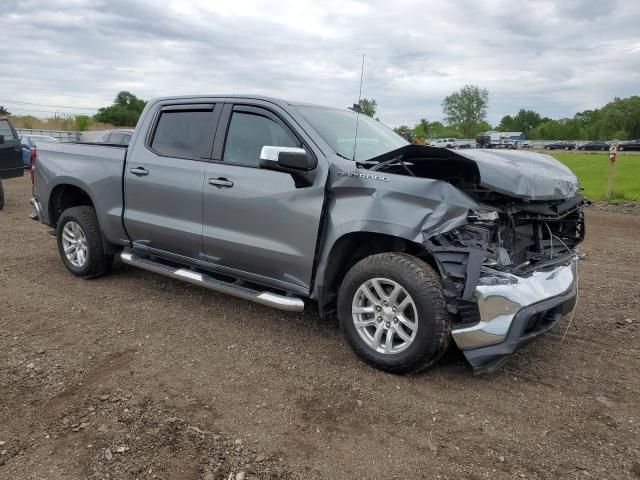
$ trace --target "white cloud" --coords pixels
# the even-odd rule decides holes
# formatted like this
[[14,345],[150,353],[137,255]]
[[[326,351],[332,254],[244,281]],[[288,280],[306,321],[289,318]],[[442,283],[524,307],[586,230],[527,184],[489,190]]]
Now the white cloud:
[[[3,59],[0,74],[0,99],[12,99],[48,105],[102,106],[109,103],[119,90],[126,89],[144,98],[192,93],[256,93],[339,106],[351,105],[357,99],[361,53],[367,54],[363,95],[377,98],[380,118],[387,124],[412,124],[422,117],[440,119],[442,97],[468,83],[478,84],[490,90],[489,118],[492,123],[524,106],[554,117],[573,115],[577,111],[600,106],[615,97],[639,94],[640,76],[640,5],[636,2],[603,2],[598,0],[521,2],[501,0],[462,0],[457,2],[383,1],[343,1],[173,0],[162,3],[150,0],[61,0],[5,0],[0,11]],[[6,104],[11,111],[18,111],[18,105]]]

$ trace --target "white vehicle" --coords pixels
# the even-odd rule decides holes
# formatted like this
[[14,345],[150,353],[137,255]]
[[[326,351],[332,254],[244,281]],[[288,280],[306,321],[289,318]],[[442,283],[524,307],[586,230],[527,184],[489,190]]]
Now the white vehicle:
[[428,145],[433,147],[448,148],[456,148],[457,146],[456,140],[452,138],[443,138],[439,139],[436,139],[431,141]]

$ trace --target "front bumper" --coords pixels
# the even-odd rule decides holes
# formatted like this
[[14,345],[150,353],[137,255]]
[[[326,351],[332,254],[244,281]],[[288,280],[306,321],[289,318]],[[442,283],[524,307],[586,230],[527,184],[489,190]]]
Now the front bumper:
[[548,270],[535,272],[528,276],[523,277],[501,272],[485,273],[481,276],[475,293],[481,320],[473,325],[463,325],[452,329],[452,335],[454,340],[472,366],[475,373],[488,373],[494,371],[513,353],[519,348],[555,326],[563,315],[571,311],[575,305],[576,299],[577,259],[573,258],[568,264],[558,266]]

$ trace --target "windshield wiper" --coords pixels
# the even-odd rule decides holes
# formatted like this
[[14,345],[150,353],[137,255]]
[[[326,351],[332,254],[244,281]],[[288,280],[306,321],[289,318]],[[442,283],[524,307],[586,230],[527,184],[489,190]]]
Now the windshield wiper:
[[402,155],[390,159],[383,162],[379,163],[371,168],[372,171],[377,171],[382,169],[388,166],[397,161],[410,175],[415,177],[415,174],[408,168],[406,164],[402,158]]

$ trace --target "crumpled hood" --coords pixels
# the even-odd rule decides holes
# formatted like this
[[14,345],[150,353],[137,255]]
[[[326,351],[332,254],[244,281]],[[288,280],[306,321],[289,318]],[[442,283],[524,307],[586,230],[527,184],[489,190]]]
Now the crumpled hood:
[[474,161],[477,165],[480,175],[480,185],[484,187],[509,196],[533,200],[543,200],[575,197],[580,187],[578,179],[568,167],[549,155],[531,152],[504,150],[470,149],[455,152],[455,154]]
[[[402,159],[416,176],[453,182],[461,179],[489,190],[515,198],[529,200],[545,200],[566,199],[575,196],[580,188],[578,180],[569,168],[549,155],[531,152],[507,150],[469,149],[453,150],[410,144],[374,158],[367,162],[380,163],[397,158]],[[408,174],[400,170],[395,173]]]

